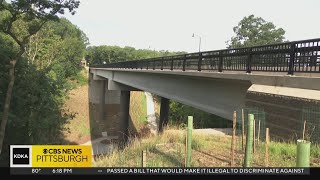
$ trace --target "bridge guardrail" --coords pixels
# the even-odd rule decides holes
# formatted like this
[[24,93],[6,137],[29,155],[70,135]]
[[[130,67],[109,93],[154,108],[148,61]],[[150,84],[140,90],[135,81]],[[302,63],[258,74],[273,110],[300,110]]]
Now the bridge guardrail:
[[206,70],[219,71],[217,72],[228,71],[243,71],[250,73],[253,71],[280,72],[286,72],[291,75],[297,72],[320,73],[320,38],[316,39],[289,42],[244,48],[224,49],[220,50],[208,51],[171,56],[168,56],[129,61],[98,65],[92,65],[91,68],[112,68],[135,69],[166,70],[180,70],[184,71],[189,70],[195,70],[199,71]]

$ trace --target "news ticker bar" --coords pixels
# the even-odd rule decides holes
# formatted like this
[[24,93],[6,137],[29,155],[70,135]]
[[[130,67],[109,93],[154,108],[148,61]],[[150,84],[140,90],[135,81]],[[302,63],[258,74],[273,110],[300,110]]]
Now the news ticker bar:
[[72,168],[68,167],[64,168],[59,167],[57,168],[17,168],[10,168],[10,173],[13,175],[39,175],[37,174],[46,175],[310,175],[310,168],[117,168],[96,168],[98,167],[90,168]]

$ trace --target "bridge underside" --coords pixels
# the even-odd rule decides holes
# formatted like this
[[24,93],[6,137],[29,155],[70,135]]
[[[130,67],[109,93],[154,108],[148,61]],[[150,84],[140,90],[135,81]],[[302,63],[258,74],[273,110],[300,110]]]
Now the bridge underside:
[[[300,133],[302,125],[302,109],[320,105],[320,78],[313,77],[287,76],[286,75],[278,76],[247,74],[208,73],[190,72],[158,71],[150,71],[138,70],[134,71],[122,70],[98,69],[90,69],[90,105],[92,114],[96,114],[93,118],[94,123],[99,125],[95,128],[97,132],[97,137],[103,131],[107,131],[109,135],[119,136],[122,140],[127,132],[127,125],[130,120],[128,103],[130,99],[129,91],[147,91],[153,93],[162,97],[162,100],[171,99],[230,120],[232,120],[233,111],[238,110],[243,107],[257,107],[262,109],[266,115],[266,127],[271,127],[270,132],[273,137],[288,139]],[[161,114],[162,110],[160,111],[160,119],[167,120],[168,113]],[[160,103],[164,113],[168,111],[168,101],[165,107]]]
[[233,111],[244,106],[245,102],[245,98],[248,90],[251,91],[305,99],[320,100],[320,77],[296,76],[264,74],[223,73],[187,71],[186,72],[178,71],[165,71],[112,69],[98,68],[91,68],[90,71],[96,79],[108,79],[108,86],[109,90],[134,90],[138,89],[151,92],[165,98],[172,99],[179,102],[222,117],[228,119],[232,120]]
[[245,80],[238,80],[224,79],[200,77],[189,77],[177,75],[164,74],[160,75],[151,73],[127,72],[117,71],[109,71],[97,70],[93,72],[95,76],[108,79],[112,83],[113,81],[135,88],[150,92],[163,97],[174,100],[199,109],[222,117],[228,119],[232,119],[232,112],[240,107],[244,106],[246,93],[252,82]]

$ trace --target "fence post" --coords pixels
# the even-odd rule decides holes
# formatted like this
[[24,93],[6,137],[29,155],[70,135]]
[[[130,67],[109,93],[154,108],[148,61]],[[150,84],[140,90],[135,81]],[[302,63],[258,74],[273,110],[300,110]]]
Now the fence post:
[[219,51],[219,58],[218,71],[221,72],[222,72],[223,64],[223,51]]
[[185,53],[183,61],[183,69],[181,70],[185,71],[185,68],[187,55]]
[[254,115],[252,114],[248,114],[248,123],[247,132],[246,143],[245,156],[244,167],[250,167],[251,165],[251,157],[253,138],[253,125]]
[[188,116],[188,126],[187,141],[187,162],[186,167],[190,167],[191,163],[192,146],[192,137],[193,121],[193,116]]
[[164,64],[163,60],[164,61],[162,57],[161,59],[161,70],[163,70],[163,62]]
[[253,153],[255,153],[255,148],[256,142],[255,144],[256,138],[256,122],[254,118],[253,123]]
[[291,43],[290,48],[290,53],[289,68],[288,73],[289,75],[293,75],[294,73],[294,65],[295,51],[295,43]]
[[171,68],[169,69],[173,70],[173,58],[171,61]]
[[257,137],[258,135],[257,139],[257,143],[259,146],[260,133],[260,119],[258,122],[258,133]]
[[202,54],[203,53],[199,52],[198,66],[198,71],[201,71],[202,59]]
[[149,61],[147,59],[146,64],[146,68],[148,71],[149,67]]
[[270,139],[269,132],[269,128],[266,128],[266,143],[265,158],[265,164],[267,168],[269,165],[269,160],[268,151],[268,147]]
[[306,126],[306,120],[304,120],[303,130],[302,135],[302,140],[306,139],[305,138],[305,134]]
[[156,60],[154,58],[153,63],[153,70],[155,70],[155,62]]
[[251,73],[251,72],[252,68],[251,70],[252,66],[252,48],[248,48],[248,53],[247,66],[246,73]]
[[143,151],[142,152],[142,167],[147,167],[147,155],[145,154],[147,154],[145,150]]
[[188,138],[187,140],[188,136],[188,129],[186,129],[185,136],[185,156],[184,163],[184,167],[187,167],[187,157],[188,155],[187,156],[188,152],[187,148],[188,144]]
[[242,108],[242,151],[244,151],[244,141],[245,131],[244,128],[245,130],[244,125],[244,111]]
[[236,111],[234,111],[233,116],[233,132],[232,136],[231,149],[231,162],[230,164],[232,168],[234,165],[234,158],[235,144],[236,138],[235,140],[236,136]]

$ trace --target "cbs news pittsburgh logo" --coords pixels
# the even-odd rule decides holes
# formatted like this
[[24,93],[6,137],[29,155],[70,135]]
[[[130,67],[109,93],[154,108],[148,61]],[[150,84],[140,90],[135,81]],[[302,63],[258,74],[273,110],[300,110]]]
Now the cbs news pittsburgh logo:
[[10,145],[10,167],[92,167],[92,146],[72,145]]

